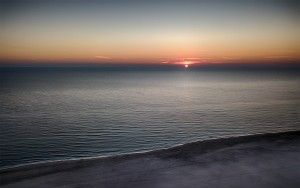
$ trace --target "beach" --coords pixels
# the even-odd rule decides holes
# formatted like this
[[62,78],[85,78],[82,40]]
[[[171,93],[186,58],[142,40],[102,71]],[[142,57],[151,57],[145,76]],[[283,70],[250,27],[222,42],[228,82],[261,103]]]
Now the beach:
[[190,143],[171,148],[152,151],[141,153],[137,153],[107,157],[100,157],[41,163],[33,164],[0,170],[2,188],[31,187],[105,187],[250,187],[300,187],[300,164],[299,160],[300,156],[300,131],[293,131],[293,132],[262,134],[228,138],[224,138]]

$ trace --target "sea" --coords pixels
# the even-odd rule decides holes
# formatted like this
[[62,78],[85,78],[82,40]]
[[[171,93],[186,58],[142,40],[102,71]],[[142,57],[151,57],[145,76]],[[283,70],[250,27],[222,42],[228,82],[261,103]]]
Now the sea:
[[300,130],[300,70],[289,69],[207,68],[164,67],[138,66],[103,67],[99,66],[11,66],[13,67],[0,67],[0,169],[31,163],[73,159],[89,157],[108,156],[162,149],[197,141],[246,135],[259,134]]

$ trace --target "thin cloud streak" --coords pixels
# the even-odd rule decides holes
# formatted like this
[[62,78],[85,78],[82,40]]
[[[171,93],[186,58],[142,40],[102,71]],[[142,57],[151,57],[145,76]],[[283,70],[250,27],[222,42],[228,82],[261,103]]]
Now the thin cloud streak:
[[113,59],[111,57],[98,55],[94,57],[97,59],[102,59],[106,60]]

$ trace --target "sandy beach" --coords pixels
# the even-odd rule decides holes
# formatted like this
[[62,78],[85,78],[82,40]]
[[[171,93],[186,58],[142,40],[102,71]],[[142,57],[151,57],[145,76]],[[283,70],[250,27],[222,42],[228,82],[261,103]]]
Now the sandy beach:
[[279,133],[249,136],[201,141],[171,148],[149,152],[107,157],[75,160],[59,161],[22,166],[8,169],[1,170],[1,188],[15,188],[20,187],[24,188],[47,187],[139,187],[238,187],[259,187],[263,188],[268,187],[300,187],[300,131]]

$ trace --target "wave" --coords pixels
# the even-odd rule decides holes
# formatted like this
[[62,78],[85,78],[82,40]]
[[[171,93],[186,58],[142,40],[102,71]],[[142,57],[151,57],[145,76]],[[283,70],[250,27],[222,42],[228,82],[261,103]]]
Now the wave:
[[267,133],[251,135],[232,137],[213,139],[193,142],[174,146],[174,147],[155,150],[138,152],[109,156],[100,156],[92,157],[78,158],[63,160],[46,161],[26,164],[0,169],[0,184],[27,178],[35,177],[57,172],[71,170],[86,167],[92,165],[98,165],[109,162],[113,163],[129,159],[134,159],[140,157],[148,157],[171,158],[181,158],[188,157],[192,155],[202,154],[216,150],[240,144],[254,142],[258,143],[266,141],[275,141],[281,139],[292,139],[300,136],[300,130],[298,131],[293,131],[274,133]]

